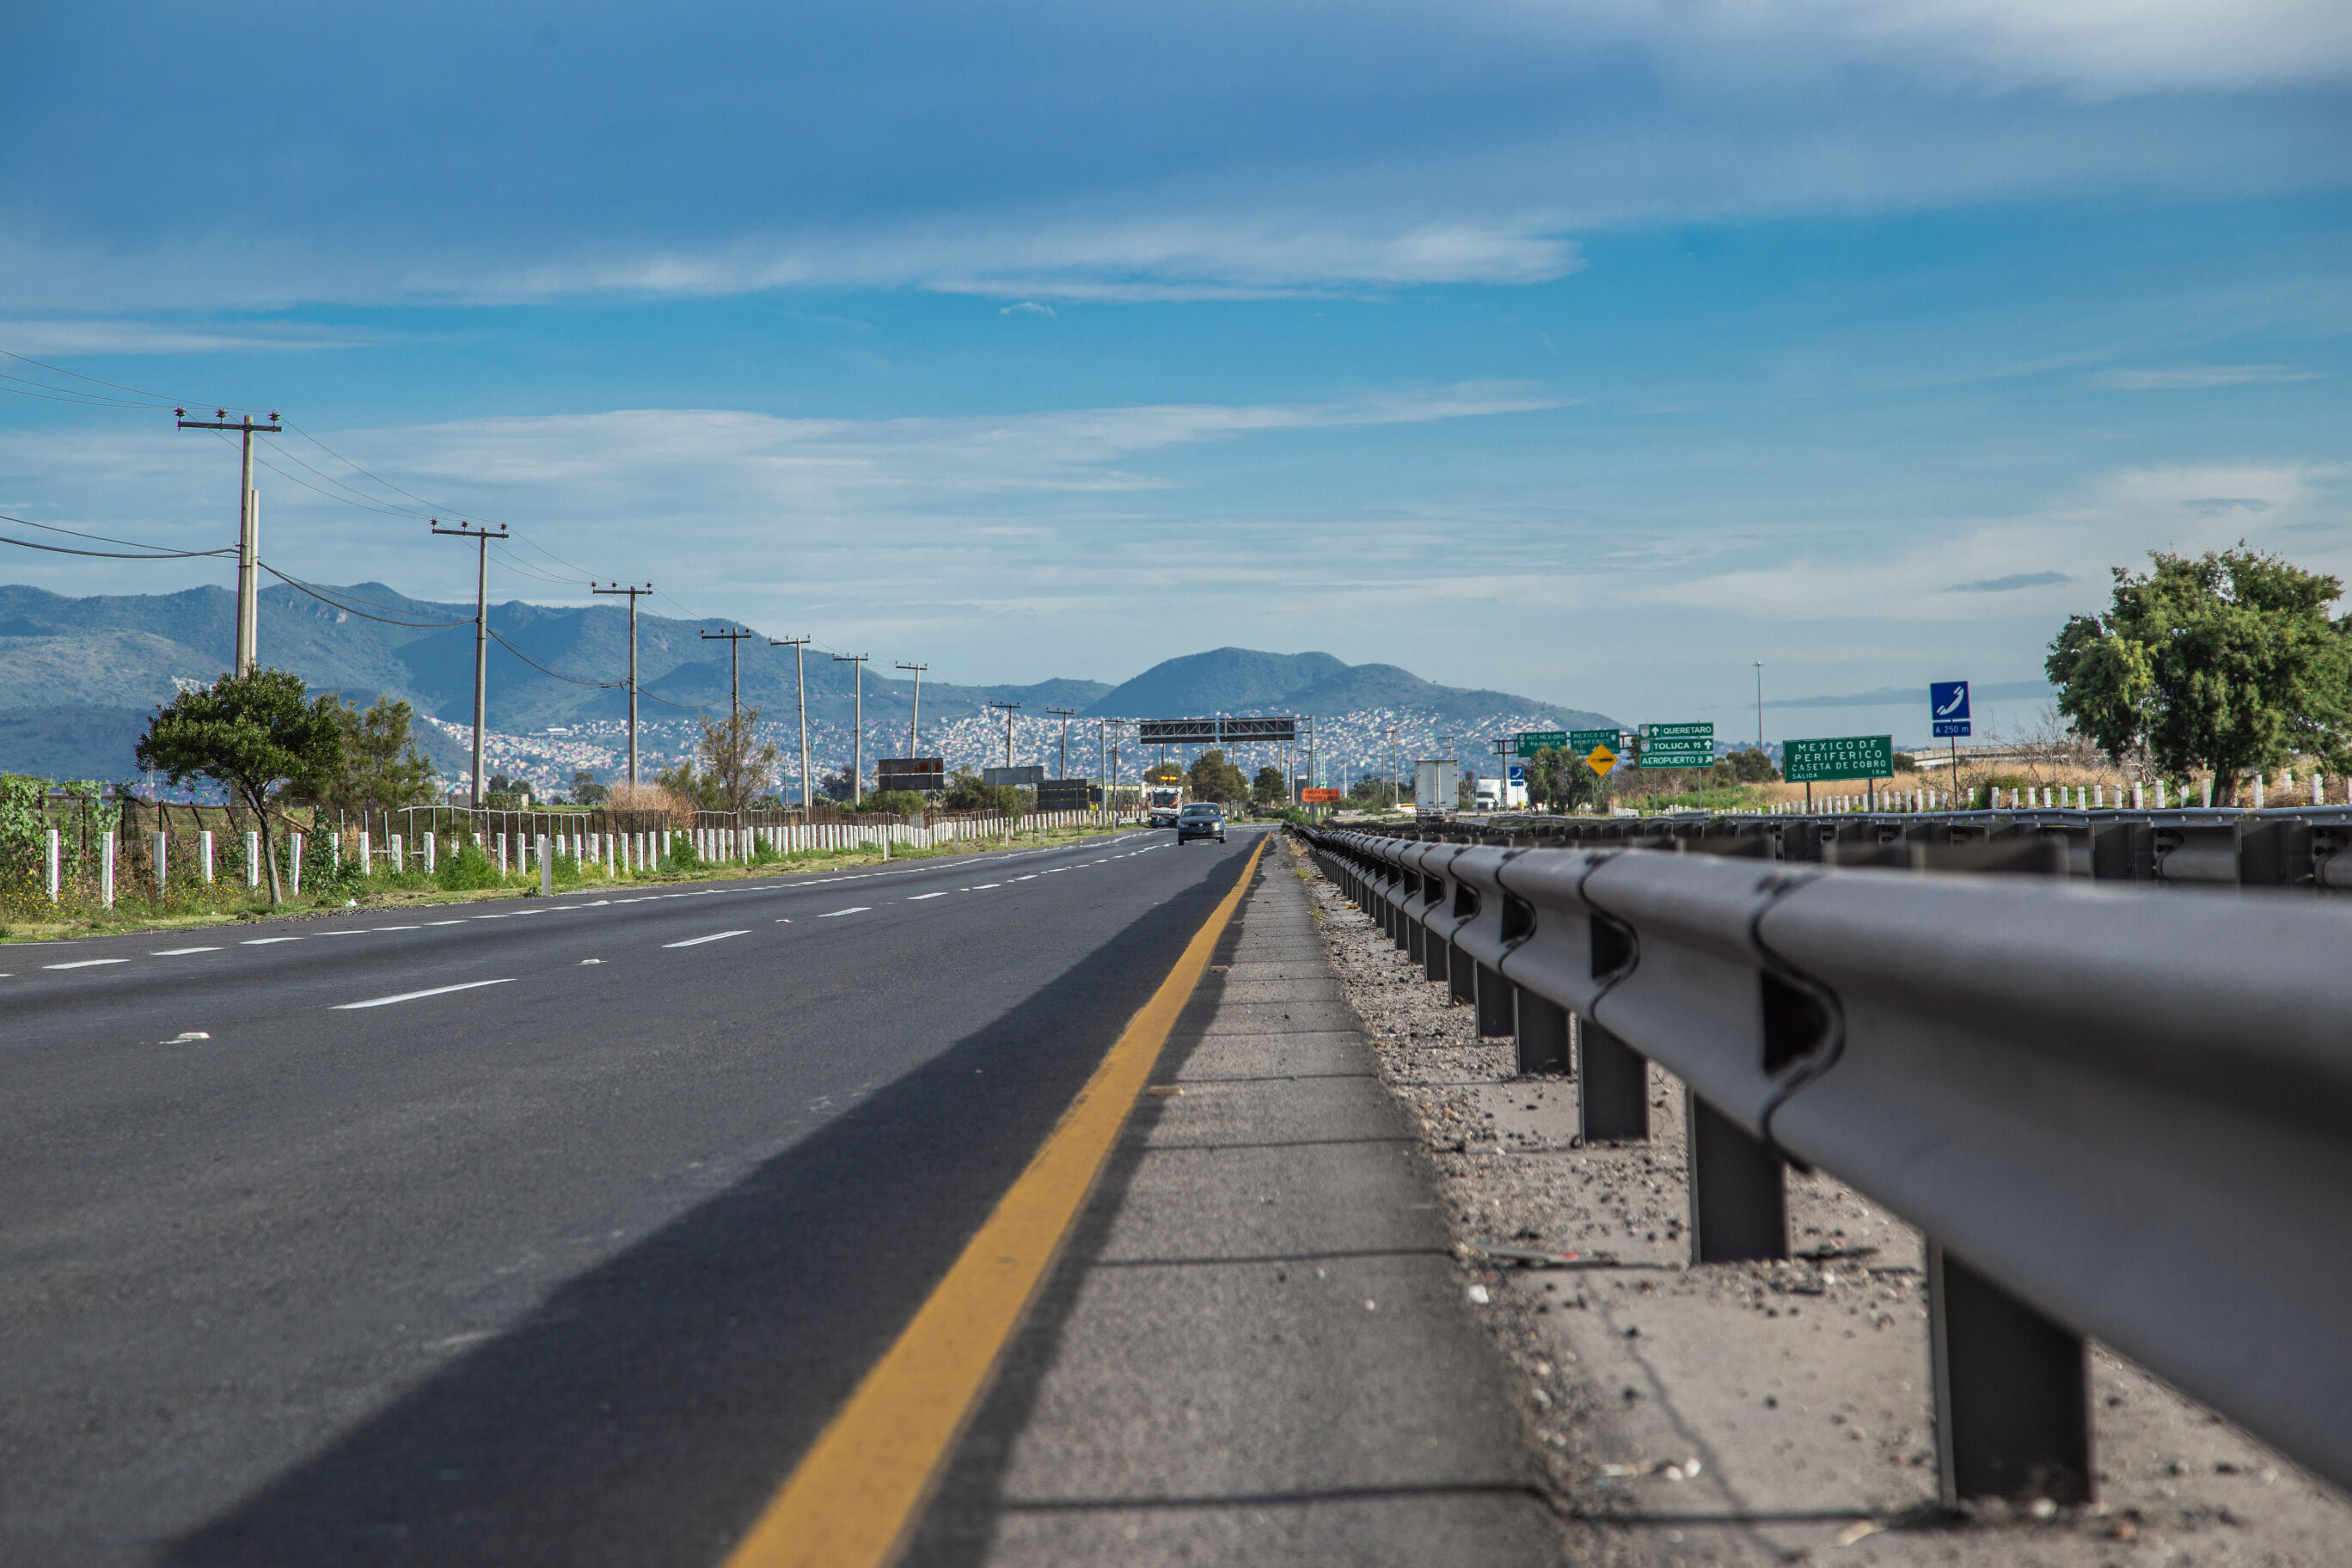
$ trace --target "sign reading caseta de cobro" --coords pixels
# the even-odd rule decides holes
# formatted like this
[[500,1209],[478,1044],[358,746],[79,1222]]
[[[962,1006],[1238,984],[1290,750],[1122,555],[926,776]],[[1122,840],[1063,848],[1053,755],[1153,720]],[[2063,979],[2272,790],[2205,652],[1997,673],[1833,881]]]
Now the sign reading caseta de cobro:
[[1791,740],[1783,743],[1783,775],[1789,783],[1806,783],[1893,776],[1891,735]]

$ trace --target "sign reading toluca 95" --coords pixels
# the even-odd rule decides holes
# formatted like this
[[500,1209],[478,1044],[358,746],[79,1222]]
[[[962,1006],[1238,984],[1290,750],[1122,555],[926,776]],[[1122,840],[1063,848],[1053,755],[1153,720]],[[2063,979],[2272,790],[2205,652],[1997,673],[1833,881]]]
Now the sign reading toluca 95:
[[1670,768],[1706,768],[1715,762],[1713,726],[1711,722],[1645,724],[1641,727],[1637,766],[1645,769]]
[[1788,741],[1783,742],[1783,775],[1789,783],[1805,783],[1893,776],[1891,735],[1878,735]]

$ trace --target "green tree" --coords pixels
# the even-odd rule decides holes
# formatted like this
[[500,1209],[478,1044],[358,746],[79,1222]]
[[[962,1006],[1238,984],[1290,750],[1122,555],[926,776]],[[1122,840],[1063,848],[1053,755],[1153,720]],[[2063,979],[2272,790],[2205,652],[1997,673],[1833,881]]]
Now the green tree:
[[708,773],[698,773],[692,759],[682,759],[671,768],[656,772],[656,783],[664,791],[692,805],[696,809],[715,811],[725,809],[723,797],[717,779]]
[[1259,770],[1251,786],[1250,797],[1254,805],[1278,806],[1286,803],[1288,793],[1287,782],[1282,770],[1271,765],[1265,765]]
[[709,809],[739,812],[749,808],[752,800],[769,786],[782,760],[781,752],[772,742],[761,742],[755,732],[762,710],[755,707],[743,709],[726,721],[699,718],[698,752],[702,760],[704,780],[709,784],[718,804]]
[[289,672],[264,668],[245,676],[225,675],[210,687],[183,691],[155,714],[134,751],[140,767],[163,772],[174,786],[195,775],[225,786],[233,801],[241,796],[259,819],[273,905],[283,897],[271,826],[271,810],[284,786],[300,777],[331,777],[340,773],[343,727],[330,706],[307,702],[304,682]]
[[1251,793],[1249,783],[1239,768],[1231,764],[1221,749],[1211,749],[1197,758],[1186,773],[1186,787],[1194,800],[1236,806],[1247,801]]
[[1710,788],[1777,782],[1781,776],[1767,752],[1758,748],[1751,747],[1730,752],[1717,761],[1708,771],[1706,783]]
[[1348,804],[1361,809],[1385,809],[1395,805],[1396,791],[1387,777],[1368,773],[1358,778],[1349,790]]
[[2352,627],[2326,613],[2342,593],[2340,581],[2242,546],[2196,558],[2151,552],[2152,570],[2143,575],[2115,568],[2110,608],[2105,616],[2075,616],[2053,637],[2044,670],[2061,693],[2058,707],[2076,732],[2118,761],[2137,752],[2171,775],[2210,769],[2218,805],[2234,804],[2238,776],[2309,752],[2339,771],[2352,756]]
[[435,796],[436,770],[418,747],[413,731],[414,710],[408,702],[380,698],[363,712],[334,692],[315,698],[312,707],[335,723],[341,740],[334,763],[324,771],[308,771],[288,782],[288,798],[351,812],[383,811],[429,804]]
[[574,772],[572,779],[572,798],[577,804],[593,806],[604,804],[607,798],[607,787],[598,781],[593,772],[583,770]]
[[941,807],[953,811],[994,811],[1012,815],[1021,813],[1025,804],[1024,792],[1016,787],[987,784],[979,773],[970,769],[959,769],[950,775],[940,797]]

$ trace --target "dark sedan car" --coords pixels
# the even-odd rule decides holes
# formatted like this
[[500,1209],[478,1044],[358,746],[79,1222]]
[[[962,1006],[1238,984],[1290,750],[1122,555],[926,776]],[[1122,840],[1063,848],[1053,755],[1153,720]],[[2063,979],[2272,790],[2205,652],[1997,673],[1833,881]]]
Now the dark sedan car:
[[1195,837],[1213,837],[1220,843],[1226,843],[1226,824],[1222,806],[1207,803],[1196,803],[1185,805],[1178,813],[1175,824],[1180,846]]

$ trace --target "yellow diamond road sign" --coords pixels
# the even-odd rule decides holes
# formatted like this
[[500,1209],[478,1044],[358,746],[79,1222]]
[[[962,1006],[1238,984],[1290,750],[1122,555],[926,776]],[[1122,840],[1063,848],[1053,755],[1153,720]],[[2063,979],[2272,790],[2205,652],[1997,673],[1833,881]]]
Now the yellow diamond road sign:
[[1588,764],[1597,774],[1604,776],[1612,771],[1617,759],[1616,753],[1604,743],[1594,747],[1585,759]]

